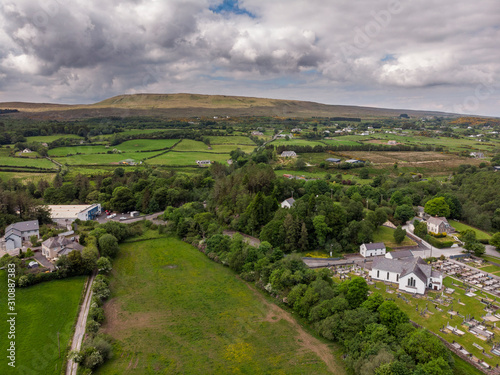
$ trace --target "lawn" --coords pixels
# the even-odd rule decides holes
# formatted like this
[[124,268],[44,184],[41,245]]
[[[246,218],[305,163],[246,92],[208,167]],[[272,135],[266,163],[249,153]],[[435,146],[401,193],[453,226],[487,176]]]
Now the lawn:
[[414,241],[407,237],[406,236],[402,243],[398,244],[395,242],[393,234],[394,234],[394,229],[383,226],[379,226],[374,232],[373,239],[374,242],[382,242],[388,247],[395,249],[398,247],[407,246],[413,246],[417,244]]
[[[16,371],[10,371],[11,367],[6,366],[7,358],[3,356],[1,366],[1,374],[53,374],[57,375],[61,373],[61,369],[77,314],[84,283],[86,277],[75,277],[70,279],[56,280],[39,284],[26,288],[16,288],[16,366]],[[6,320],[7,315],[6,289],[6,274],[3,270],[0,274],[1,286],[0,301],[2,317],[2,330],[4,334],[0,335],[0,345],[5,352],[8,347],[7,327]],[[61,351],[61,358],[59,358],[57,335],[58,331]]]
[[114,346],[114,357],[95,373],[100,374],[143,374],[147,373],[206,374],[232,374],[236,373],[255,374],[344,374],[342,361],[334,361],[329,367],[315,354],[319,346],[325,348],[325,343],[307,334],[293,319],[280,319],[286,313],[240,279],[229,269],[210,260],[195,248],[181,241],[172,238],[145,241],[121,245],[121,251],[113,266],[111,281],[112,294],[109,302],[105,304],[106,322],[103,326],[104,331],[116,340]]
[[491,238],[491,235],[483,231],[465,224],[452,220],[448,220],[449,224],[458,231],[460,232],[469,229],[473,230],[476,234],[477,239],[479,240],[483,239],[488,240]]
[[[428,297],[434,297],[442,293],[428,292],[427,297],[414,298],[408,294],[403,294],[409,302],[406,302],[399,298],[396,298],[395,288],[387,286],[382,282],[376,282],[377,289],[370,285],[370,289],[381,293],[384,297],[393,299],[403,311],[407,313],[411,320],[440,335],[444,339],[449,342],[455,341],[458,342],[469,352],[493,366],[500,363],[500,358],[496,357],[492,355],[493,358],[488,358],[482,354],[481,350],[474,347],[472,343],[477,343],[489,352],[491,344],[481,340],[470,333],[468,333],[466,328],[461,325],[462,318],[456,316],[453,317],[446,312],[452,308],[463,315],[470,314],[476,317],[480,317],[485,314],[484,309],[485,305],[475,298],[466,296],[464,290],[458,287],[452,285],[452,281],[458,284],[462,283],[447,276],[444,280],[444,286],[454,288],[455,292],[451,295],[453,302],[448,306],[437,304],[444,311],[440,312],[435,307],[436,303],[432,301],[428,301]],[[441,334],[438,330],[449,323],[466,333],[462,336],[458,336],[451,333],[447,334]],[[431,313],[424,315],[419,314],[426,305]],[[387,290],[393,290],[392,294],[387,292]],[[458,303],[459,298],[463,305]],[[418,305],[419,312],[415,311]],[[498,334],[499,330],[493,330]]]
[[181,166],[196,166],[196,160],[208,160],[215,161],[226,164],[228,159],[230,159],[230,154],[222,154],[202,152],[173,152],[171,151],[158,156],[154,158],[150,159],[145,162],[152,165]]
[[497,272],[499,272],[500,271],[500,267],[493,265],[488,265],[486,266],[478,268],[482,271],[490,273]]

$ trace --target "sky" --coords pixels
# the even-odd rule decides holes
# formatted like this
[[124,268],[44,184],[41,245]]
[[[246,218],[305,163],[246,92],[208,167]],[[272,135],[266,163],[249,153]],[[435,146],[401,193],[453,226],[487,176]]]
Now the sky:
[[73,103],[93,103],[115,95],[139,93],[184,93],[217,94],[316,101],[321,103],[392,108],[433,110],[458,113],[500,116],[500,0],[224,0],[66,0],[0,0],[0,101],[19,101]]

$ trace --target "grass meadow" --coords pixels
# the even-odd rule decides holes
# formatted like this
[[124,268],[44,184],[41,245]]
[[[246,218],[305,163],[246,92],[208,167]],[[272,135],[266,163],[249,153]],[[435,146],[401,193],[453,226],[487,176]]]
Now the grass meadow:
[[176,166],[196,166],[196,160],[207,160],[216,161],[222,163],[227,163],[227,161],[230,157],[229,154],[222,154],[203,152],[173,152],[171,151],[158,156],[151,159],[147,160],[147,163],[153,165]]
[[[32,374],[57,375],[61,373],[61,369],[77,314],[84,283],[86,278],[82,276],[67,279],[50,281],[25,288],[16,288],[16,367],[14,372],[6,363],[6,355],[2,355],[0,362],[1,374]],[[7,326],[6,320],[7,314],[6,290],[7,280],[5,271],[0,271],[1,290],[0,297],[0,310],[3,317],[1,325],[0,346],[5,354],[8,347]],[[59,359],[57,335],[58,331],[61,351],[61,357]]]
[[36,136],[26,137],[27,142],[49,143],[61,138],[68,138],[83,139],[83,138],[77,135],[73,134],[52,134],[54,135],[40,136]]
[[383,242],[386,246],[394,249],[398,247],[409,246],[413,246],[417,244],[414,241],[407,237],[406,236],[402,243],[397,244],[394,239],[394,229],[383,226],[379,226],[374,232],[373,237],[374,242]]
[[453,220],[449,220],[449,224],[458,231],[460,232],[469,229],[473,230],[476,234],[476,238],[479,240],[483,239],[484,240],[489,240],[492,236],[486,232],[470,226]]
[[217,144],[221,144],[242,145],[251,145],[255,146],[254,142],[249,138],[245,136],[209,136],[206,138],[209,138],[212,145]]
[[33,159],[35,158],[25,158],[5,156],[0,156],[0,166],[19,167],[34,167],[39,168],[56,169],[56,165],[47,159],[43,158]]
[[[195,374],[310,374],[345,373],[341,361],[336,359],[333,344],[327,344],[307,334],[290,316],[290,320],[282,318],[284,311],[268,301],[261,293],[252,289],[229,269],[210,260],[195,248],[177,239],[168,238],[144,241],[120,245],[121,251],[114,263],[111,280],[112,297],[105,305],[106,321],[102,329],[114,339],[114,357],[98,370],[96,374],[154,374],[158,373]],[[319,345],[331,351],[333,363],[328,366],[315,354]]]
[[155,156],[161,153],[157,151],[155,152],[126,152],[119,154],[90,154],[76,155],[65,157],[59,157],[55,160],[63,164],[74,165],[102,165],[114,163],[118,163],[121,161],[128,159],[132,159],[137,162],[147,158]]

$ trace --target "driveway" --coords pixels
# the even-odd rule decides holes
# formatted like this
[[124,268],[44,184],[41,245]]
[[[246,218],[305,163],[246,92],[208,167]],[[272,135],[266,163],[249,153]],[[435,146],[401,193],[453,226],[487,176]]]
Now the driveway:
[[40,251],[36,251],[34,257],[35,259],[46,268],[47,268],[51,271],[55,270],[55,266],[45,258]]

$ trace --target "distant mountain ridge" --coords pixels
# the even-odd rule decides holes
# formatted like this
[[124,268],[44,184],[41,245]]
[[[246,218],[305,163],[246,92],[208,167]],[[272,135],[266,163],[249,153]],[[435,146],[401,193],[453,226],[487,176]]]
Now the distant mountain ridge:
[[0,109],[14,109],[19,110],[13,116],[18,117],[66,119],[113,116],[159,116],[172,118],[200,116],[269,116],[292,117],[359,117],[365,119],[369,118],[396,117],[403,113],[413,117],[439,116],[448,117],[458,117],[457,114],[433,111],[382,108],[339,105],[330,105],[307,101],[277,99],[221,95],[209,95],[182,93],[178,94],[136,94],[115,96],[96,103],[87,105],[81,104],[73,105],[46,103],[0,102]]

